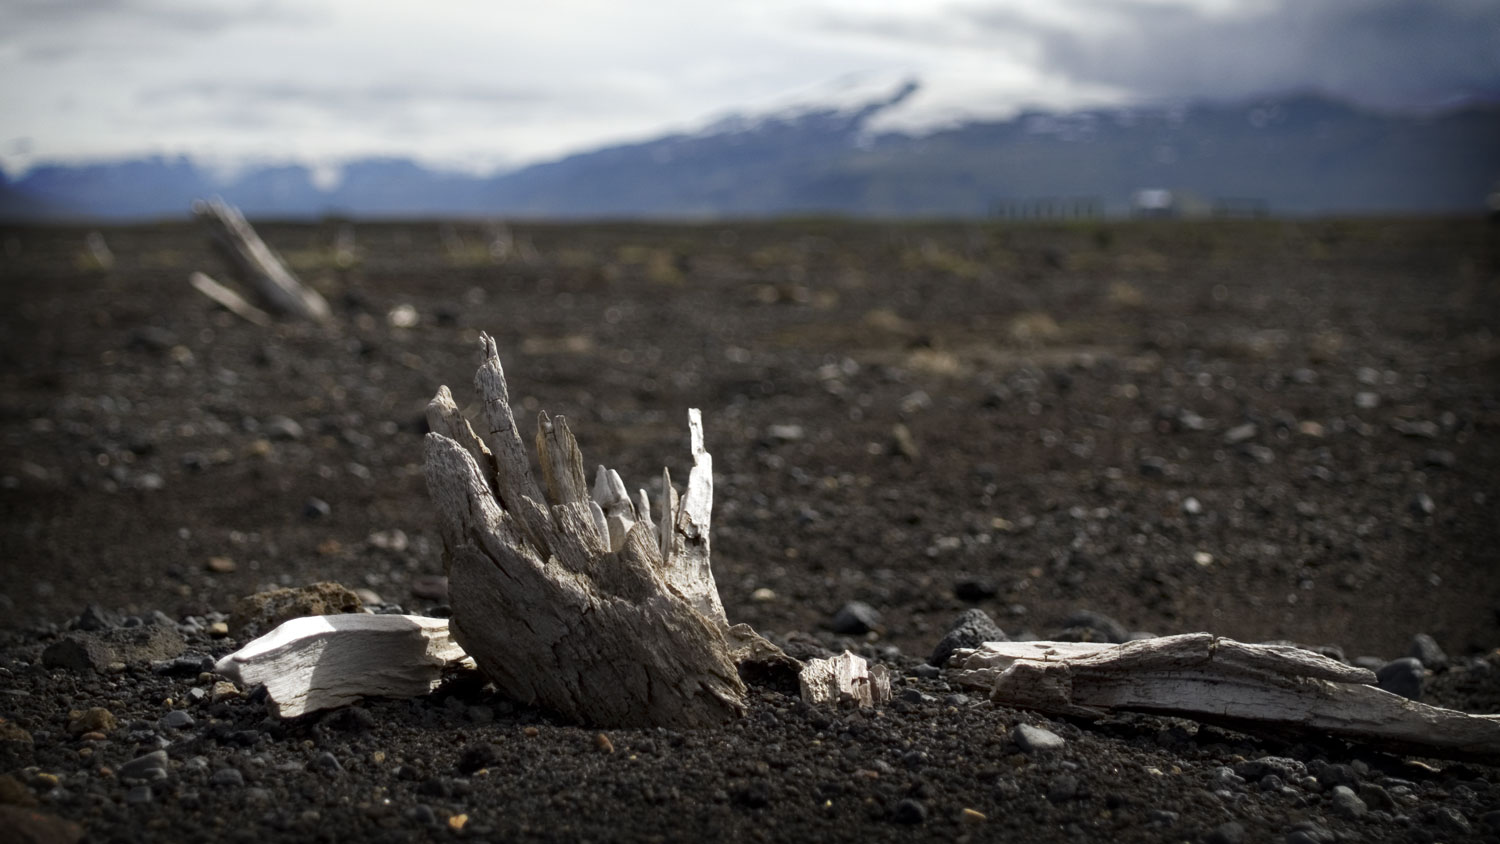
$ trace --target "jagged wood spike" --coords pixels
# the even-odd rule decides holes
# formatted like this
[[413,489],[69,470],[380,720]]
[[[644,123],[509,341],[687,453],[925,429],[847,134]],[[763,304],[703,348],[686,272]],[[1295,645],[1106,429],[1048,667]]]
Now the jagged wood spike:
[[655,534],[657,529],[651,513],[648,492],[642,488],[637,491],[636,509],[638,521],[644,523]]
[[551,526],[546,508],[542,505],[543,497],[531,473],[530,463],[511,408],[508,390],[496,342],[489,334],[480,333],[481,362],[474,379],[474,385],[480,399],[485,426],[488,430],[488,444],[495,461],[494,486],[504,507],[519,517],[531,539],[544,554],[548,552]]
[[629,498],[624,484],[618,473],[601,465],[597,469],[594,485],[591,494],[592,499],[599,507],[604,518],[611,552],[617,552],[624,546],[626,536],[635,524],[635,510]]
[[556,505],[587,501],[589,496],[581,453],[565,417],[559,416],[553,419],[543,411],[538,414],[536,442],[546,493],[550,502]]
[[689,476],[687,490],[675,512],[672,521],[671,554],[666,559],[666,575],[669,582],[707,617],[728,626],[711,568],[710,527],[713,492],[711,455],[705,450],[701,412],[694,407],[688,411],[690,440],[693,463]]
[[662,515],[658,527],[658,543],[664,568],[670,568],[674,541],[673,526],[677,509],[678,495],[671,482],[669,470],[664,466],[662,476],[662,490],[659,502]]
[[494,456],[459,410],[447,386],[441,386],[426,408],[426,414],[429,430],[442,434],[458,442],[466,448],[489,479],[492,490],[499,493],[495,486],[497,470]]

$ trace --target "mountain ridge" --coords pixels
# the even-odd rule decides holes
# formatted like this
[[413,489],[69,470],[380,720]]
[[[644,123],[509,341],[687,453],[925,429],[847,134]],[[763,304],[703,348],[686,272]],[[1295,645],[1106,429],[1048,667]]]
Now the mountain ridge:
[[919,86],[912,80],[889,94],[850,108],[806,107],[755,117],[731,116],[699,130],[603,147],[485,177],[439,170],[399,157],[348,161],[336,183],[321,188],[311,169],[298,163],[249,166],[227,179],[185,157],[149,157],[95,164],[48,164],[0,181],[0,217],[13,220],[124,220],[180,216],[194,198],[218,193],[252,216],[302,218],[336,214],[361,217],[754,217],[792,214],[833,214],[863,217],[977,217],[1051,198],[1087,198],[1092,209],[1125,214],[1132,195],[1143,188],[1168,188],[1209,202],[1232,198],[1281,215],[1475,212],[1500,174],[1500,105],[1470,104],[1441,114],[1409,115],[1374,112],[1317,94],[1297,93],[1246,101],[1055,112],[1028,110],[1005,120],[975,120],[917,135],[869,130],[871,119],[908,98]]

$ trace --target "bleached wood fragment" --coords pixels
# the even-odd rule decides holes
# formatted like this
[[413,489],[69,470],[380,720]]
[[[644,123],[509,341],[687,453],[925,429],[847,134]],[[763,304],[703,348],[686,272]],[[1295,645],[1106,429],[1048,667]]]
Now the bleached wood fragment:
[[309,616],[291,619],[217,662],[215,671],[246,687],[264,684],[277,715],[288,718],[356,702],[365,697],[412,697],[428,693],[439,684],[445,671],[473,664],[450,635],[448,620],[404,615],[343,614],[327,616]]
[[206,227],[213,242],[243,282],[253,288],[270,308],[278,312],[318,322],[327,320],[331,314],[328,304],[321,295],[298,280],[260,237],[237,209],[216,198],[208,201],[199,200],[193,203],[193,213]]
[[204,273],[196,271],[189,276],[190,285],[199,292],[230,312],[258,326],[265,327],[272,323],[271,317],[265,312],[246,301],[236,293]]
[[814,659],[806,662],[798,675],[801,699],[811,704],[850,704],[865,708],[873,707],[889,701],[891,696],[890,678],[887,669],[881,665],[870,666],[866,660],[846,650],[842,655],[826,659]]
[[989,642],[976,649],[956,650],[949,663],[960,683],[989,690],[995,702],[1066,716],[1096,718],[1118,709],[1253,724],[1263,727],[1319,732],[1422,755],[1493,760],[1500,757],[1500,715],[1473,715],[1418,703],[1376,688],[1372,672],[1289,646],[1245,644],[1203,632],[1116,644],[1042,642]]

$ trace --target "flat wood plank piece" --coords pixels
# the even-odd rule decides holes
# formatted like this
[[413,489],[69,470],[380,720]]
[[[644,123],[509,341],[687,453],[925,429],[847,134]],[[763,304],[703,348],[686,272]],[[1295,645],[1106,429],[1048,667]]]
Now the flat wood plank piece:
[[288,718],[356,702],[365,697],[411,697],[427,694],[439,684],[445,671],[473,664],[451,636],[448,620],[404,615],[342,614],[293,618],[217,662],[215,671],[245,686],[265,685],[276,714]]

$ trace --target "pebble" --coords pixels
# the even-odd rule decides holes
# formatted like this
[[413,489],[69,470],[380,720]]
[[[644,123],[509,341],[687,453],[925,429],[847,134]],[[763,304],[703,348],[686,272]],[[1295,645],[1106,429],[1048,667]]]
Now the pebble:
[[1214,828],[1204,839],[1207,844],[1241,844],[1246,840],[1247,834],[1243,825],[1234,821],[1228,821]]
[[1420,633],[1413,637],[1408,650],[1407,656],[1419,660],[1425,668],[1439,672],[1447,669],[1449,662],[1448,657],[1432,636],[1424,633]]
[[129,804],[142,804],[152,802],[152,792],[150,786],[146,785],[139,785],[131,788],[127,791],[125,798],[125,802]]
[[892,818],[897,823],[909,825],[919,825],[926,821],[928,814],[927,808],[921,801],[911,798],[906,798],[897,803]]
[[325,501],[316,497],[308,497],[304,503],[303,508],[303,514],[306,518],[313,519],[323,518],[331,515],[331,506]]
[[167,779],[170,772],[170,763],[165,750],[157,750],[129,761],[120,766],[117,772],[119,779],[125,783],[147,783]]
[[1128,640],[1129,632],[1121,623],[1103,614],[1088,610],[1080,610],[1072,613],[1063,621],[1063,627],[1071,629],[1084,629],[1098,634],[1096,638],[1089,640],[1113,643],[1122,643]]
[[1412,498],[1410,502],[1410,508],[1415,515],[1422,516],[1429,516],[1435,513],[1436,506],[1434,500],[1425,492],[1418,492]]
[[842,606],[833,617],[830,626],[833,632],[845,635],[863,635],[877,628],[880,623],[880,613],[868,604],[858,601],[851,601]]
[[159,724],[163,729],[178,730],[189,728],[195,725],[195,720],[188,712],[181,710],[174,710],[167,713],[159,720]]
[[1236,445],[1251,440],[1256,436],[1258,429],[1255,423],[1248,422],[1229,429],[1224,434],[1224,442],[1229,445]]
[[91,638],[87,639],[68,637],[48,645],[41,655],[42,666],[78,672],[89,671],[104,671],[113,660],[113,654],[107,646]]
[[977,648],[980,644],[990,641],[1003,642],[1008,641],[1007,636],[982,609],[972,608],[961,613],[950,626],[947,632],[938,643],[928,660],[929,664],[940,667],[945,665],[954,650],[961,648]]
[[1182,503],[1181,508],[1183,513],[1187,515],[1194,516],[1201,515],[1203,511],[1202,505],[1196,497],[1188,496]]
[[210,556],[205,565],[206,570],[212,573],[225,574],[232,573],[237,570],[237,565],[232,558],[225,556]]
[[1368,810],[1368,806],[1352,789],[1345,785],[1337,785],[1330,791],[1330,801],[1334,812],[1345,818],[1354,819],[1363,816]]
[[1324,827],[1311,821],[1303,821],[1294,825],[1285,838],[1285,844],[1334,844],[1337,839],[1331,831]]
[[1294,781],[1306,775],[1306,766],[1300,761],[1285,757],[1267,756],[1238,763],[1233,768],[1235,774],[1249,781],[1255,781],[1274,774],[1285,781]]
[[1061,774],[1051,780],[1048,786],[1046,797],[1051,803],[1061,803],[1075,798],[1079,792],[1079,783],[1078,778],[1070,774]]
[[1048,730],[1027,724],[1022,724],[1017,727],[1014,732],[1015,741],[1022,751],[1030,755],[1034,755],[1061,750],[1067,744],[1063,738]]
[[343,767],[332,753],[324,751],[315,754],[308,764],[308,769],[322,774],[329,777],[336,777],[344,772]]
[[1366,391],[1362,391],[1355,395],[1354,403],[1357,408],[1367,410],[1377,408],[1380,402],[1380,398],[1377,393]]
[[88,734],[107,734],[118,728],[118,721],[108,709],[101,707],[92,707],[82,711],[70,711],[67,729],[70,734],[77,736]]
[[299,440],[303,438],[304,432],[301,425],[288,417],[279,415],[270,417],[262,424],[262,431],[272,439],[281,440]]
[[446,576],[434,574],[425,574],[413,578],[411,585],[412,595],[417,598],[439,602],[447,602],[449,593],[448,580]]
[[955,583],[954,590],[955,597],[962,601],[974,603],[995,597],[999,592],[998,587],[992,581],[974,578],[965,578],[959,580]]
[[1420,702],[1422,696],[1424,677],[1424,668],[1422,663],[1415,658],[1405,657],[1387,663],[1376,672],[1377,684],[1380,689]]
[[236,788],[244,786],[244,778],[242,773],[238,768],[226,767],[215,771],[210,777],[209,782],[213,787],[228,788]]

